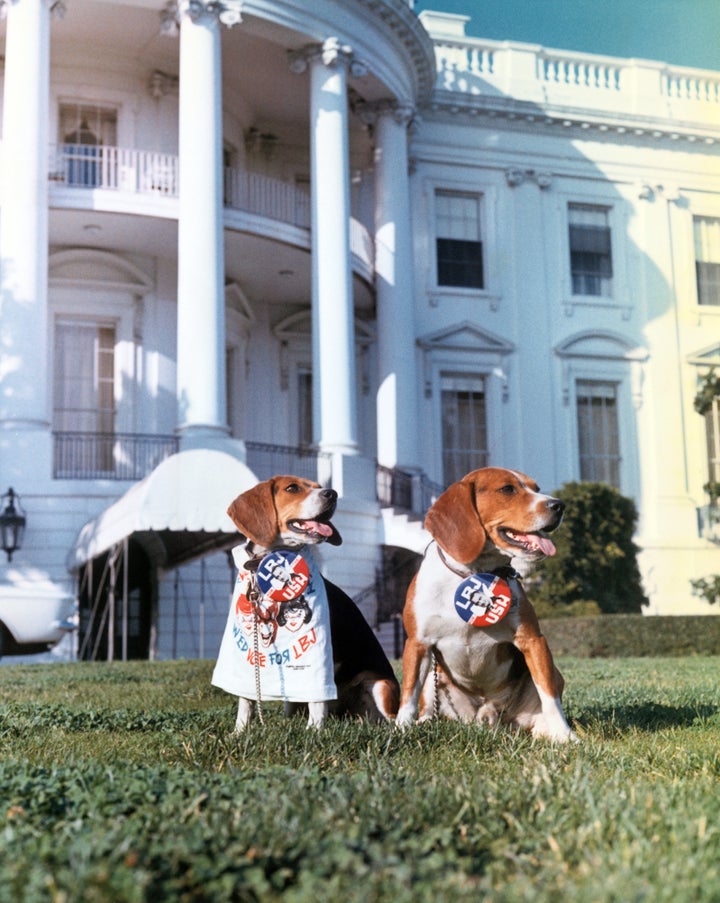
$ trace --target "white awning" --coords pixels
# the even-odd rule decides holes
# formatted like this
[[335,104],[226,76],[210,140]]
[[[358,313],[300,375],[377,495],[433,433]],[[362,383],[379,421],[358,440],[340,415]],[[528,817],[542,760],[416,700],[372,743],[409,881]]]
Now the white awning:
[[255,485],[259,480],[244,463],[226,452],[207,449],[192,449],[172,455],[109,507],[82,528],[68,557],[68,566],[71,571],[105,552],[128,537],[136,537],[146,548],[157,563],[166,567],[190,560],[215,549],[226,548],[239,540],[239,532],[225,512],[236,496]]

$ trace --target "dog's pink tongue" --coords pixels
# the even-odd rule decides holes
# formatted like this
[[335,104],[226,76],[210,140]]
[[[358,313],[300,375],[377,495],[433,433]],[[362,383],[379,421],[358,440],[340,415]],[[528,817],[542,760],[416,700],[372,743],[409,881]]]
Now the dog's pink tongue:
[[518,537],[523,541],[533,547],[541,550],[545,556],[549,557],[556,554],[556,548],[551,540],[538,534],[526,534]]
[[327,524],[315,521],[305,521],[308,530],[323,536],[327,537],[332,535],[332,528]]

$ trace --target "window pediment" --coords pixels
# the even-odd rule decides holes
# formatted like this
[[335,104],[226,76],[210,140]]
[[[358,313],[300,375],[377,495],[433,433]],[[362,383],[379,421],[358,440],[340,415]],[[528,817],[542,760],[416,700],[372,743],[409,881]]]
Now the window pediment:
[[457,324],[424,336],[417,339],[418,346],[425,352],[439,350],[493,353],[507,356],[515,351],[515,345],[483,329],[468,320]]
[[611,360],[626,360],[643,361],[647,359],[648,353],[646,349],[637,345],[621,335],[608,331],[598,331],[581,333],[572,336],[556,346],[555,351],[561,358],[578,357]]
[[697,366],[716,367],[720,367],[720,344],[716,344],[698,351],[688,356],[688,363]]
[[135,265],[118,255],[102,251],[83,249],[72,249],[51,253],[48,263],[50,283],[56,286],[75,287],[79,286],[126,291],[131,294],[143,296],[152,291],[154,287],[151,278]]

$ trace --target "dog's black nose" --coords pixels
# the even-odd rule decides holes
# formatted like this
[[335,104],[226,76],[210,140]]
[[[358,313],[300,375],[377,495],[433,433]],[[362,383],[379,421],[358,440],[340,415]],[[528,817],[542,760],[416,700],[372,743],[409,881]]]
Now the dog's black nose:
[[548,508],[559,516],[563,514],[565,507],[565,503],[558,499],[554,498],[550,498],[546,504]]
[[333,500],[333,501],[337,500],[338,495],[336,491],[332,489],[324,489],[321,493],[321,497],[328,500]]

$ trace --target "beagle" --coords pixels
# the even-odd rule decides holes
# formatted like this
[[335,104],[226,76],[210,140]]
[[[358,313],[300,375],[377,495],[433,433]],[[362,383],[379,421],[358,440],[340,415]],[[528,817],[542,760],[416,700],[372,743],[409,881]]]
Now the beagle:
[[565,718],[560,701],[564,684],[514,566],[524,569],[556,551],[547,534],[558,527],[563,517],[564,502],[540,492],[536,482],[521,472],[493,467],[472,471],[441,494],[427,514],[424,525],[433,538],[407,595],[403,616],[407,639],[404,651],[401,701],[396,723],[402,727],[415,722],[419,707],[421,719],[437,714],[451,719],[512,725],[558,742],[576,739]]
[[[273,562],[267,574],[269,586],[283,587],[305,578],[291,571],[309,568],[309,581],[304,592],[263,598],[252,593],[239,594],[234,613],[232,608],[212,682],[234,693],[229,680],[219,677],[235,665],[224,657],[225,639],[233,632],[233,657],[238,655],[237,643],[254,662],[268,663],[268,670],[277,672],[287,665],[281,693],[271,698],[284,698],[286,714],[292,714],[302,704],[293,690],[294,677],[301,685],[308,668],[301,657],[322,637],[322,617],[329,618],[329,644],[332,648],[332,660],[325,662],[329,670],[329,684],[338,696],[307,702],[309,713],[308,726],[321,726],[329,713],[365,715],[375,720],[393,720],[398,710],[399,684],[378,640],[355,603],[344,592],[321,575],[309,547],[325,542],[339,546],[343,539],[331,521],[337,502],[337,492],[321,487],[318,483],[293,476],[276,476],[241,494],[230,504],[227,513],[247,542],[233,552],[241,571],[256,573],[259,584],[263,560]],[[254,714],[256,695],[240,696],[235,730],[242,731]],[[313,606],[306,600],[315,592]],[[285,648],[281,650],[280,637],[285,637]],[[255,636],[254,650],[252,644],[253,620]],[[282,573],[289,560],[291,565]]]

